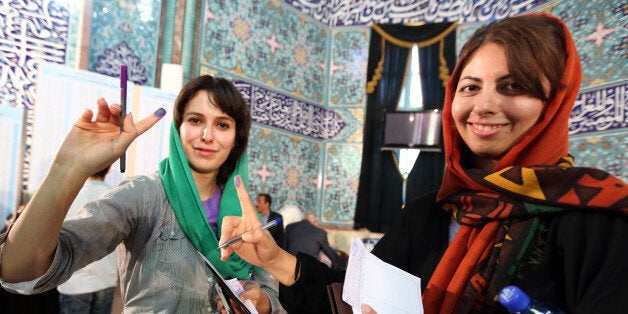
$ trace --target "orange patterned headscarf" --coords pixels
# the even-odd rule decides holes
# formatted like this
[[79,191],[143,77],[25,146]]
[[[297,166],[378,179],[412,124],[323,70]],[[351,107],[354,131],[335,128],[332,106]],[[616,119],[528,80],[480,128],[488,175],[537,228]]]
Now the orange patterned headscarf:
[[[561,82],[567,87],[557,91],[553,100],[546,107],[540,121],[508,152],[501,159],[493,170],[497,171],[509,166],[553,165],[568,154],[568,140],[569,118],[581,84],[581,66],[574,42],[566,26],[558,18],[546,15],[563,25],[567,57],[565,69]],[[479,184],[468,176],[462,165],[462,145],[465,145],[454,123],[451,111],[455,92],[454,87],[456,82],[449,80],[446,90],[445,102],[442,116],[445,158],[447,166],[445,172],[442,185],[436,198],[441,199],[453,192],[463,189],[469,189],[490,192],[485,186]],[[462,67],[455,69],[462,72]]]

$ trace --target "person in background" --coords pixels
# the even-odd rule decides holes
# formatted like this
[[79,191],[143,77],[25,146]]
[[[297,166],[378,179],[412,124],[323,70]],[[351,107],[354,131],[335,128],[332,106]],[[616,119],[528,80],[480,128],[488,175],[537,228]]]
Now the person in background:
[[[54,289],[35,295],[24,295],[12,293],[0,288],[0,313],[5,314],[23,314],[27,313],[32,314],[54,314],[58,313],[59,305],[59,295],[58,291]],[[28,191],[22,191],[21,195],[20,204],[16,210],[11,212],[2,233],[6,232],[22,213],[24,209],[32,197],[32,193]]]
[[241,299],[250,299],[259,313],[280,312],[277,289],[268,273],[259,267],[253,267],[255,282],[249,282],[251,265],[235,255],[221,262],[217,241],[221,218],[226,215],[241,215],[234,184],[229,184],[237,174],[242,186],[246,184],[248,169],[246,150],[252,118],[247,104],[234,85],[226,79],[204,75],[191,80],[182,88],[175,102],[170,130],[169,156],[160,162],[158,171],[152,174],[129,177],[99,199],[88,203],[74,216],[64,221],[67,211],[86,180],[92,173],[109,166],[122,155],[134,139],[151,127],[165,115],[163,107],[142,120],[134,122],[131,114],[127,115],[120,132],[120,105],[110,105],[102,98],[97,101],[98,109],[95,114],[89,109],[85,110],[66,136],[57,153],[47,174],[21,216],[5,235],[0,236],[0,282],[5,289],[25,294],[37,293],[54,288],[68,279],[73,272],[109,254],[117,248],[120,283],[124,312],[143,313],[149,312],[190,313],[219,311],[224,304],[220,301],[215,278],[201,254],[227,279],[235,278],[244,281],[245,291],[240,294]]
[[318,227],[318,216],[312,211],[306,211],[304,215],[304,219],[298,222],[287,225],[285,230],[282,244],[282,248],[291,254],[296,255],[301,252],[317,258],[328,266],[338,270],[344,270],[346,267],[346,263],[329,244],[326,231]]
[[[278,213],[271,210],[272,199],[270,195],[264,193],[260,193],[257,197],[255,207],[257,211],[258,211],[262,218],[262,223],[265,224],[278,218],[283,219],[282,215]],[[269,230],[274,239],[277,243],[281,243],[284,232],[284,227],[283,222],[273,227]]]
[[[81,269],[74,272],[69,280],[57,287],[59,294],[59,312],[63,314],[76,314],[80,313],[91,314],[110,314],[114,297],[115,290],[118,280],[118,271],[116,263],[116,255],[115,251],[101,259],[88,265]],[[99,198],[111,189],[104,181],[110,167],[106,168],[90,176],[82,187],[68,211],[66,218],[76,215],[80,209],[84,207],[86,203]]]
[[[446,167],[441,188],[411,201],[397,217],[390,229],[374,247],[372,253],[384,261],[421,278],[424,313],[507,313],[497,298],[499,291],[509,285],[517,285],[532,298],[552,303],[570,313],[624,313],[628,307],[628,249],[628,186],[620,179],[599,169],[573,166],[574,158],[568,154],[569,118],[580,87],[582,72],[575,44],[566,26],[557,18],[543,13],[504,18],[479,28],[463,47],[447,87],[442,117]],[[327,313],[331,311],[326,290],[327,284],[344,281],[344,274],[330,269],[305,253],[294,256],[284,251],[263,230],[252,230],[260,225],[253,211],[248,209],[247,191],[242,187],[238,190],[244,211],[241,217],[225,217],[220,241],[251,230],[243,235],[243,241],[222,249],[223,260],[235,252],[247,261],[265,268],[280,282],[280,299],[287,312],[312,313]],[[373,303],[373,309],[363,304],[362,311],[378,310]]]

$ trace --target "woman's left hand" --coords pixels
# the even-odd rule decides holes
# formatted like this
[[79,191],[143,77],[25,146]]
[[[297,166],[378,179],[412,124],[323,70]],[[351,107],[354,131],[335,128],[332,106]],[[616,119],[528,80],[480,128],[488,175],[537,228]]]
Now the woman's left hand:
[[[259,284],[253,281],[243,281],[239,281],[244,289],[244,291],[240,293],[239,297],[242,302],[245,302],[247,299],[251,301],[258,313],[264,314],[265,313],[271,313],[272,309],[271,304],[269,298],[266,294],[261,288]],[[216,295],[217,310],[222,314],[228,314],[220,298]],[[229,300],[232,311],[237,314],[241,314],[241,312],[234,302],[233,300]]]
[[253,281],[240,281],[245,290],[241,294],[240,292],[239,298],[243,301],[247,299],[251,300],[256,309],[260,313],[271,313],[272,310],[271,305],[269,298],[265,292],[263,291],[258,283]]

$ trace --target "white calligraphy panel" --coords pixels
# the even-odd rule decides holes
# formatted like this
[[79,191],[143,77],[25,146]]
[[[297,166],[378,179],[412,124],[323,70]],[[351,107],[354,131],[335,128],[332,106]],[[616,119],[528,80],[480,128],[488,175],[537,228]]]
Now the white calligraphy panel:
[[595,132],[606,131],[628,127],[628,95],[627,88],[628,84],[622,83],[617,85],[608,85],[582,92],[578,96],[575,103],[569,120],[570,124],[569,133],[571,135]]

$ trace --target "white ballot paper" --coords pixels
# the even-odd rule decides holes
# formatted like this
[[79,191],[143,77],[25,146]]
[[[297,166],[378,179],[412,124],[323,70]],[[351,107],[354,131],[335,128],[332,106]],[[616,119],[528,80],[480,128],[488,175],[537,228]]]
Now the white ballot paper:
[[362,304],[367,304],[378,313],[402,313],[423,314],[423,308],[421,294],[421,287],[419,278],[381,260],[366,250],[361,240],[354,237],[352,242],[347,271],[344,283],[342,299],[353,307],[353,313],[361,313],[360,308]]
[[[225,282],[230,289],[235,295],[239,296],[240,294],[241,293],[245,291],[242,285],[238,279],[236,278],[232,278],[234,279],[225,280]],[[246,307],[252,314],[256,314],[258,313],[254,305],[250,299],[245,299],[243,302]]]

